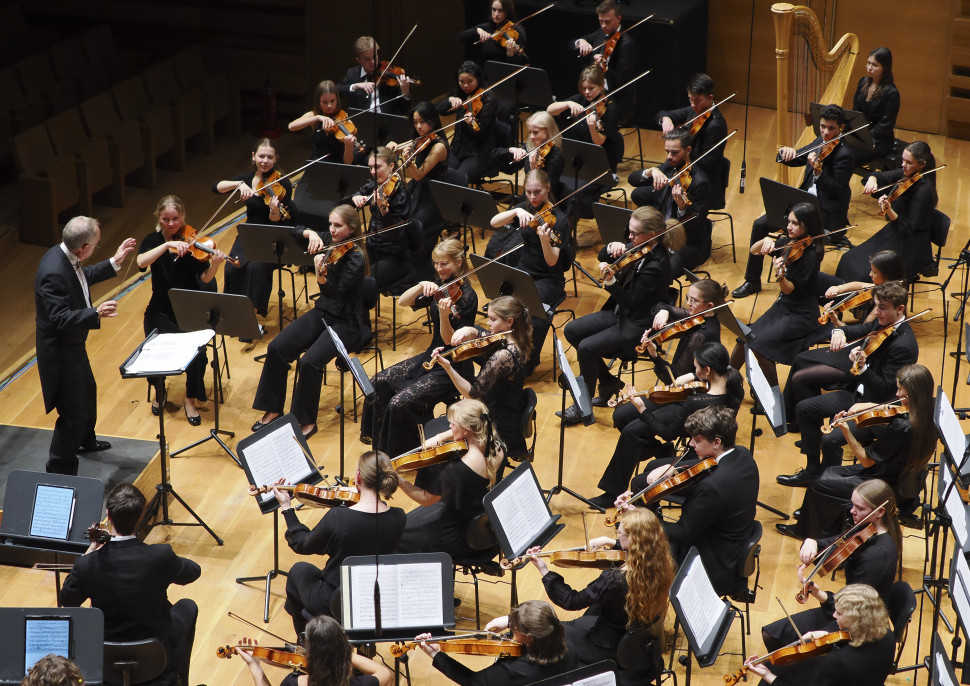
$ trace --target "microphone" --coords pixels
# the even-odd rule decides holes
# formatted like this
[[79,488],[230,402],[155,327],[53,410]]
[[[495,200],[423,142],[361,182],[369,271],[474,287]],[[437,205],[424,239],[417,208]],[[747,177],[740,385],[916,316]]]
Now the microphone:
[[747,161],[743,160],[741,165],[740,182],[740,186],[739,193],[742,194],[745,192],[746,178],[746,162]]

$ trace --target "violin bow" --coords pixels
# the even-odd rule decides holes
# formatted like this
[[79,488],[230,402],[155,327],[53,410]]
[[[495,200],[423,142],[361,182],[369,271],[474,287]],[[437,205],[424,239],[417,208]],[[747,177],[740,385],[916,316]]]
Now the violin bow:
[[932,308],[927,308],[921,312],[901,320],[900,321],[875,330],[863,336],[852,341],[846,342],[844,346],[852,345],[864,341],[865,339],[878,334],[888,329],[922,316],[927,313],[932,311]]
[[[404,46],[413,34],[419,25],[416,23],[403,40],[391,58],[387,63],[387,65],[375,80],[374,83],[376,89],[391,67]],[[377,105],[377,98],[373,99],[375,109]]]
[[[400,165],[401,170],[405,169],[421,150],[410,151],[410,147],[413,145],[413,140],[408,143],[409,149],[407,155],[400,155],[404,158]],[[433,137],[437,134],[455,126],[462,120],[456,119],[457,120],[440,128],[426,134],[426,137]]]
[[229,617],[235,619],[272,637],[280,641],[285,645],[290,646],[294,645],[292,642],[267,630],[232,612],[233,611],[228,611],[227,613]]
[[[611,97],[628,86],[639,80],[641,78],[649,74],[651,70],[648,69],[622,86],[605,93],[599,98],[584,109],[584,113],[595,108],[598,104]],[[546,140],[544,144],[551,142],[560,137],[567,131],[581,122],[586,121],[584,117],[578,119],[559,131],[556,135]]]
[[838,233],[845,232],[858,226],[859,225],[848,225],[848,226],[838,229],[829,232],[818,236],[813,236],[807,235],[800,238],[796,239],[785,245],[774,248],[769,252],[772,254],[784,251],[789,248],[800,242],[806,242],[810,243],[817,239],[827,238],[828,237]]
[[[655,16],[654,14],[650,14],[650,15],[642,19],[629,27],[618,32],[618,38],[623,36],[624,34],[643,23],[647,21]],[[609,36],[604,42],[598,45],[592,49],[590,54],[603,47],[609,39]]]
[[629,498],[626,502],[631,503],[638,499],[642,498],[647,492],[671,476],[676,475],[676,468],[689,452],[690,448],[686,448],[669,467],[673,473],[667,474],[648,485],[640,491]]
[[792,616],[787,610],[782,602],[778,596],[776,596],[776,600],[784,613],[785,613],[786,617],[795,631],[799,644],[803,644],[804,642],[802,639],[802,632],[798,628],[794,621]]
[[710,112],[722,104],[735,97],[736,93],[732,93],[732,94],[711,106],[711,107],[675,128],[688,128],[694,121]]
[[718,305],[707,309],[694,315],[690,315],[674,322],[670,322],[659,329],[653,334],[656,335],[680,323],[693,319],[697,317],[704,316],[714,311],[733,304],[734,300],[730,300]]
[[[517,21],[513,22],[513,24],[520,24],[531,18],[553,7],[555,7],[555,3],[550,3],[550,4]],[[496,32],[492,33],[489,39],[485,39],[477,41],[477,43],[483,43],[487,40],[491,40],[497,36],[502,32],[497,30]]]
[[305,457],[310,463],[321,475],[326,480],[327,475],[323,473],[323,470],[321,466],[317,464],[311,455],[296,436],[295,434],[292,434],[293,439],[297,444]]
[[857,523],[851,527],[822,551],[817,554],[813,561],[817,563],[811,574],[805,581],[809,581],[828,559],[832,552],[849,538],[860,531],[868,524],[868,520],[880,509],[885,507],[889,501],[887,499]]
[[841,133],[836,137],[828,141],[824,141],[821,143],[812,147],[797,153],[792,159],[802,156],[815,151],[834,141],[838,141],[847,136],[869,126],[868,122],[848,132]]
[[[328,153],[320,157],[309,162],[295,170],[282,176],[272,183],[265,183],[257,189],[253,189],[254,196],[266,188],[292,176],[304,170],[312,165],[322,161],[330,155]],[[239,185],[234,188],[229,197],[238,189]],[[222,207],[220,207],[209,221],[211,221]],[[204,228],[199,230],[199,234],[208,225],[208,221]],[[242,197],[236,201],[237,203],[242,202]],[[223,205],[227,202],[229,198],[227,198]]]
[[671,177],[667,178],[667,182],[670,183],[677,178],[689,170],[694,165],[706,156],[723,144],[737,133],[739,129],[735,129],[712,147],[687,165],[686,165]]
[[[900,179],[900,180],[879,188],[873,191],[871,195],[875,195],[875,194],[880,192],[894,187],[900,183],[904,179]],[[925,176],[936,172],[946,167],[946,164],[943,164],[933,169],[925,172],[919,172],[921,178]]]
[[481,90],[481,92],[471,96],[457,106],[448,111],[456,111],[460,108],[466,106],[473,101],[479,98],[487,92],[504,82],[519,74],[529,66],[525,65],[513,72],[509,74],[492,84],[488,87]]

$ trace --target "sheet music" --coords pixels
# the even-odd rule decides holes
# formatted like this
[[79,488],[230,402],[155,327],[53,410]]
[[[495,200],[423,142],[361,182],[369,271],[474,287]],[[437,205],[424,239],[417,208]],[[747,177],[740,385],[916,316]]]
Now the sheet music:
[[724,604],[714,590],[700,557],[696,556],[693,561],[677,593],[677,597],[680,602],[684,620],[696,639],[698,647],[707,645],[712,635],[716,630],[724,610]]
[[349,357],[348,351],[336,331],[327,325],[327,329],[330,334],[339,353],[344,357]]
[[[937,411],[937,420],[938,432],[955,465],[960,465],[966,448],[966,437],[959,420],[953,410],[946,393],[941,390]],[[964,465],[964,470],[968,469]]]
[[607,672],[573,682],[572,686],[616,686],[616,681],[615,674],[612,670]]
[[579,387],[575,376],[572,372],[571,368],[562,348],[562,344],[557,337],[554,337],[554,352],[559,362],[560,372],[564,374],[569,385],[572,396],[575,402],[579,404],[580,394]]
[[775,405],[775,399],[770,385],[753,352],[749,347],[745,349],[746,360],[749,371],[749,380],[755,392],[755,396],[760,403],[770,423],[774,426],[778,423],[778,411]]
[[[440,563],[407,563],[394,565],[380,565],[381,619],[384,628],[424,627],[444,624],[444,613],[442,605],[442,567]],[[367,629],[375,626],[374,601],[373,589],[378,567],[374,565],[341,566],[342,585],[344,589],[343,616],[345,626],[350,629]]]
[[957,612],[961,622],[965,627],[970,626],[970,589],[968,585],[970,581],[970,568],[963,554],[958,549],[954,554],[954,576],[950,590],[952,603]]
[[65,540],[68,538],[75,506],[75,492],[73,488],[37,484],[36,488],[35,497],[31,518],[29,535]]
[[945,656],[941,652],[936,652],[935,657],[935,661],[937,682],[942,686],[955,686],[951,680],[948,667],[948,662]]
[[[271,485],[280,478],[285,478],[290,485],[297,483],[309,476],[315,471],[309,464],[296,437],[291,424],[285,423],[268,433],[258,441],[248,446],[245,451],[245,457],[255,486]],[[266,502],[274,498],[272,491],[258,495],[260,502]]]
[[547,527],[551,518],[545,502],[530,472],[525,471],[492,500],[498,520],[498,524],[507,537],[511,549],[517,554],[526,550]]
[[215,333],[211,328],[192,332],[160,334],[146,343],[136,357],[125,368],[125,372],[131,374],[149,374],[155,372],[162,373],[185,368],[195,357],[198,353],[198,348],[206,344],[214,337]]
[[950,468],[945,464],[941,464],[940,477],[941,493],[948,493],[944,507],[951,520],[951,527],[961,549],[966,550],[968,546],[968,531],[966,517],[966,504],[962,501],[959,491],[955,486],[950,488],[953,478]]
[[70,658],[70,618],[35,618],[27,617],[25,623],[25,672],[34,666],[37,661],[49,654],[55,654],[66,658]]

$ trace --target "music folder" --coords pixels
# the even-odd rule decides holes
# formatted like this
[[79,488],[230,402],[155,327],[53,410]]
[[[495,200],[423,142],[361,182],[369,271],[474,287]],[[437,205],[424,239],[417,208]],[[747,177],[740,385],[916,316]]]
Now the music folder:
[[543,496],[536,474],[530,462],[526,461],[521,464],[485,495],[483,504],[504,555],[508,560],[521,556],[530,548],[536,546],[544,547],[566,527],[559,522],[561,515],[553,515]]

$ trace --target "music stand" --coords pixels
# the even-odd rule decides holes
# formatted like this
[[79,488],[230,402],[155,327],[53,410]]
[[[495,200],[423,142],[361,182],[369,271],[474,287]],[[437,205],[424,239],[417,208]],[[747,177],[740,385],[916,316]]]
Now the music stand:
[[954,644],[954,652],[953,661],[947,656],[942,640],[938,633],[933,633],[931,654],[926,659],[926,663],[917,665],[917,667],[929,666],[929,686],[954,686],[960,683],[955,674],[953,663],[956,659],[955,652],[958,645]]
[[344,477],[346,403],[345,402],[345,373],[350,371],[355,385],[360,387],[365,398],[372,399],[375,389],[358,358],[356,357],[351,358],[345,346],[335,331],[324,321],[325,327],[337,350],[338,354],[335,365],[340,374],[340,399],[341,409],[340,414],[339,447],[340,460],[339,473],[340,478]]
[[[499,212],[494,199],[488,192],[447,183],[435,180],[431,180],[429,184],[433,198],[443,218],[447,221],[462,225],[463,241],[467,247],[467,237],[470,227],[479,226],[484,237],[484,227],[491,227],[491,219]],[[474,231],[472,227],[471,232],[472,240],[472,249],[476,251]]]
[[[564,187],[563,193],[578,191],[582,186],[581,180],[584,183],[591,181],[612,168],[603,146],[563,137],[561,139],[561,150],[564,157],[564,166],[563,177],[569,176],[571,169],[572,187]],[[572,245],[576,245],[579,214],[579,206],[578,197],[574,197],[571,207],[574,219],[570,223],[572,230],[570,239]],[[574,296],[576,287],[574,271],[573,275],[574,289]]]
[[562,674],[539,681],[533,682],[531,686],[615,686],[617,682],[616,674],[619,670],[617,663],[612,660],[602,660],[595,663],[578,668]]
[[[496,98],[514,102],[517,114],[524,104],[530,110],[546,109],[554,100],[548,74],[543,68],[527,67],[513,77],[495,86],[493,92]],[[484,63],[488,83],[496,83],[522,68],[518,65],[489,60]],[[515,141],[521,141],[521,121],[517,116],[518,124]]]
[[[303,483],[313,485],[320,482],[322,478],[317,466],[311,461],[309,448],[294,414],[287,414],[275,420],[261,430],[241,440],[238,447],[242,467],[250,484],[257,487],[273,484],[280,478],[284,478],[291,484]],[[236,578],[236,583],[243,584],[249,582],[265,580],[264,609],[264,623],[269,623],[269,605],[272,580],[278,576],[287,576],[287,572],[279,568],[279,502],[271,492],[255,497],[262,514],[273,513],[273,568],[264,575]]]
[[765,210],[765,214],[770,226],[778,230],[784,230],[787,225],[787,217],[792,207],[799,203],[807,203],[811,205],[817,214],[820,224],[824,224],[818,197],[808,192],[765,177],[759,178]]
[[[784,399],[778,386],[770,386],[754,352],[751,348],[745,345],[746,376],[754,398],[754,406],[751,410],[752,420],[749,451],[754,455],[756,437],[762,435],[762,430],[757,427],[757,419],[760,413],[766,416],[776,437],[780,437],[787,434],[787,424]],[[789,515],[784,512],[763,503],[759,500],[756,505],[781,517],[785,520],[789,520]]]
[[342,198],[348,197],[365,184],[371,177],[368,167],[330,162],[318,162],[307,168],[294,193],[294,202],[298,209],[298,213],[301,223],[319,232],[329,229],[329,214]]
[[[863,112],[843,108],[845,119],[842,131],[854,131],[842,139],[848,146],[869,151],[873,150],[874,144],[870,127],[861,128],[868,122]],[[820,136],[820,111],[823,105],[816,103],[810,103],[809,110],[812,121],[812,126],[815,136]]]
[[626,244],[628,235],[629,219],[634,210],[598,202],[592,205],[594,217],[602,239],[604,243],[617,242]]
[[[122,379],[147,378],[156,388],[156,394],[160,407],[164,408],[167,397],[165,377],[181,375],[197,355],[200,349],[216,335],[211,329],[187,333],[158,335],[157,329],[151,332],[126,359],[120,367]],[[168,456],[164,425],[165,412],[158,412],[159,425],[159,457],[161,482],[156,485],[156,493],[148,504],[136,528],[139,535],[149,521],[157,516],[160,506],[163,518],[148,525],[148,532],[157,525],[178,526],[202,526],[221,547],[224,542],[215,533],[174,489],[169,481],[167,460]],[[196,521],[192,522],[175,522],[169,517],[168,495],[176,499]],[[173,342],[169,345],[162,347],[162,340]]]
[[374,147],[384,145],[390,141],[403,142],[411,139],[413,129],[411,121],[407,117],[369,110],[355,111],[351,110],[350,113],[355,119],[356,126],[363,136],[368,137],[376,131],[376,140],[372,142]]
[[[212,329],[216,335],[250,339],[259,338],[259,328],[252,302],[247,296],[182,289],[169,289],[169,296],[180,330],[185,331]],[[215,440],[235,463],[241,467],[240,461],[218,434],[224,434],[231,438],[235,437],[235,432],[220,429],[220,414],[219,407],[223,389],[219,358],[219,345],[212,339],[213,358],[211,365],[213,373],[214,425],[208,436],[171,453],[172,458],[209,440]]]
[[544,547],[566,527],[559,522],[562,515],[552,515],[531,463],[527,461],[521,464],[484,496],[483,505],[506,560],[511,560],[523,556],[526,550],[534,546]]
[[541,302],[533,277],[524,271],[472,253],[468,256],[472,267],[479,270],[475,272],[484,295],[490,300],[505,295],[513,295],[522,302],[533,316],[540,316],[536,313],[542,313],[545,319],[550,320],[553,313],[547,305]]
[[736,610],[727,601],[720,598],[714,590],[702,560],[696,547],[692,547],[680,567],[669,592],[669,596],[679,624],[683,626],[688,645],[686,672],[686,686],[690,684],[692,661],[689,657],[693,654],[702,668],[714,665],[734,618]]
[[285,266],[290,265],[301,267],[305,266],[309,267],[314,265],[313,255],[307,254],[306,245],[299,243],[293,233],[293,227],[288,226],[241,223],[236,225],[239,240],[249,261],[273,264],[278,276],[278,290],[279,330],[281,331],[284,325],[283,301],[285,293],[282,278],[283,271],[287,271],[291,277],[291,287],[294,293],[294,319],[297,315],[297,305],[295,291],[295,275]]
[[[3,507],[3,517],[0,524],[0,564],[5,566],[30,567],[39,563],[61,565],[64,556],[74,558],[84,554],[90,543],[86,536],[87,527],[92,523],[101,521],[102,502],[104,497],[104,484],[98,479],[86,477],[19,470],[14,470],[9,473]],[[64,538],[31,534],[31,525],[37,505],[38,487],[42,485],[73,489],[72,511]],[[55,568],[55,591],[58,599],[60,591],[60,570]]]
[[[0,685],[19,686],[26,672],[28,618],[48,624],[38,629],[37,635],[31,637],[30,651],[32,659],[51,653],[58,654],[68,658],[79,668],[85,684],[97,685],[103,683],[104,616],[100,609],[88,607],[0,607]],[[57,639],[67,639],[67,650],[63,649],[63,642]]]

